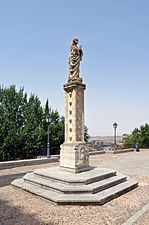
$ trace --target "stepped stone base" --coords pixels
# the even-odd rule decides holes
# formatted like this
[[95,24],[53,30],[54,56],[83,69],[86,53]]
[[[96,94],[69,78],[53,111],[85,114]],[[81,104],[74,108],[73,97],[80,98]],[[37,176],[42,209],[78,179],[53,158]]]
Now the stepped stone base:
[[116,171],[103,168],[92,168],[88,171],[76,174],[65,171],[61,171],[59,167],[55,167],[53,168],[49,168],[37,169],[32,173],[27,173],[23,178],[14,180],[11,184],[16,187],[32,193],[49,200],[57,203],[58,204],[82,204],[80,205],[89,204],[97,204],[101,205],[129,191],[137,187],[138,186],[138,182],[120,173],[116,173]]

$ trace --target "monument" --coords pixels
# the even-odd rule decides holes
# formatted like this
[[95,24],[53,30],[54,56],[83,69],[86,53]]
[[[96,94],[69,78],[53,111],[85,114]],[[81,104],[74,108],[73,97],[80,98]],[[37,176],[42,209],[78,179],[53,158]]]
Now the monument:
[[27,173],[23,178],[17,179],[12,182],[12,185],[23,190],[27,191],[54,202],[58,204],[97,204],[101,205],[129,191],[138,186],[138,183],[134,180],[127,176],[116,172],[115,170],[98,167],[96,168],[89,165],[89,152],[84,140],[84,93],[86,86],[83,82],[79,72],[81,59],[82,61],[83,53],[82,48],[77,46],[79,39],[75,38],[70,48],[69,63],[69,71],[68,82],[64,84],[65,98],[65,142],[61,145],[60,156],[60,166],[47,168],[36,169],[31,173]]
[[89,169],[89,155],[87,147],[84,140],[84,92],[86,88],[86,85],[82,83],[82,79],[80,77],[79,66],[80,68],[80,62],[82,59],[83,53],[82,49],[77,46],[78,42],[78,38],[75,38],[70,48],[69,65],[69,72],[68,83],[64,84],[65,98],[65,141],[61,147],[60,156],[60,169],[66,169],[75,173],[85,171]]

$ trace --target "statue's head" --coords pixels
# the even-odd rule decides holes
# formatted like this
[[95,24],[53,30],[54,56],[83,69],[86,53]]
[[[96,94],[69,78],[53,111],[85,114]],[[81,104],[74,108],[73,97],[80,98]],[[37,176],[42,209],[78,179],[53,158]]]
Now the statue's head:
[[74,38],[73,40],[73,44],[78,44],[78,40],[79,42],[78,38]]

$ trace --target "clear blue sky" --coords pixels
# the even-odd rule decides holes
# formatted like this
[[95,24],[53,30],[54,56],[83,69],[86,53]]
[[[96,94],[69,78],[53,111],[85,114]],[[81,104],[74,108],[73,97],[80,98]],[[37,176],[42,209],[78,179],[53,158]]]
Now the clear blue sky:
[[62,116],[64,113],[64,97],[63,84],[67,82],[68,76],[68,65],[69,47],[74,37],[78,37],[85,53],[81,66],[81,74],[87,87],[85,94],[85,123],[89,129],[89,135],[113,135],[113,130],[112,125],[115,120],[118,124],[117,134],[121,135],[124,133],[129,133],[135,128],[145,123],[149,123],[149,0],[143,0],[61,0],[0,0],[0,83],[7,87],[14,83],[18,89],[23,86],[28,94],[33,93],[38,95],[43,105],[48,98],[53,109],[57,109]]

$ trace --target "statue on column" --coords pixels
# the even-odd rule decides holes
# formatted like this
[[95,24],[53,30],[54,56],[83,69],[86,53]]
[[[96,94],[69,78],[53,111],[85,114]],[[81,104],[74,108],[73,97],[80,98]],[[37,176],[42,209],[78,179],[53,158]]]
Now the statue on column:
[[80,61],[82,61],[83,53],[81,45],[79,48],[77,45],[79,40],[76,38],[74,39],[73,40],[72,45],[70,47],[69,65],[69,77],[68,82],[75,81],[83,82],[81,81],[83,80],[79,77],[79,73]]

